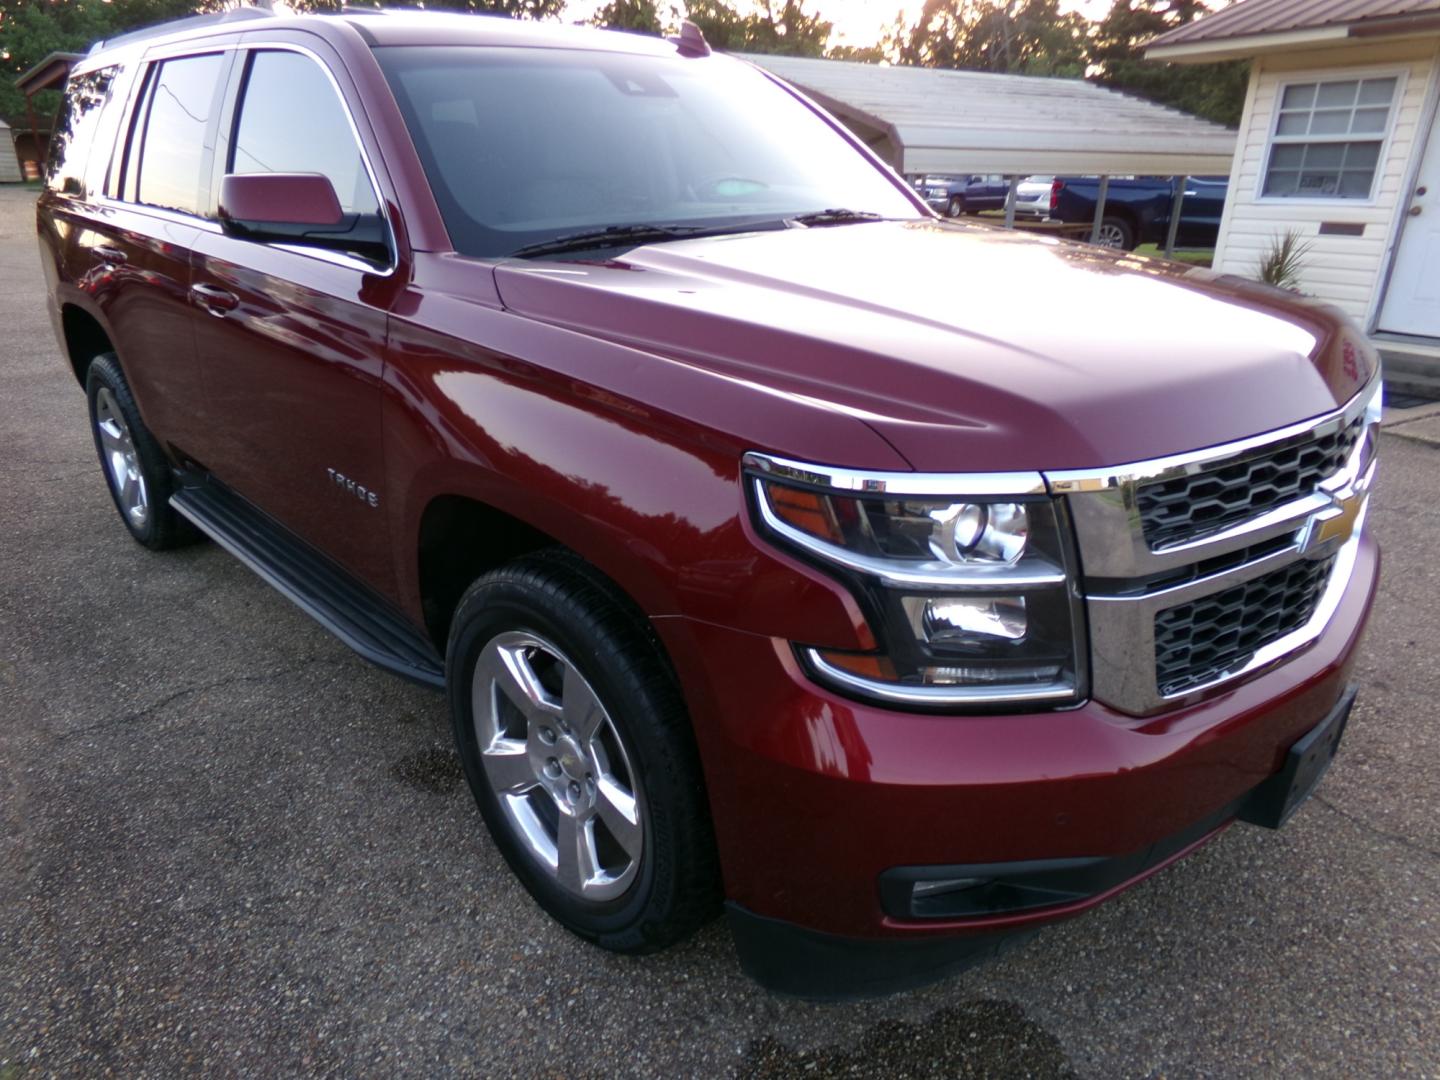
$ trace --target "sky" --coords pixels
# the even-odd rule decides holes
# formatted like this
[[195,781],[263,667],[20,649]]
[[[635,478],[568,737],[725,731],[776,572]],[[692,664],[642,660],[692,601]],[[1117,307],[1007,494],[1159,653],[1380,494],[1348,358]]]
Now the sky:
[[[806,7],[833,23],[836,29],[831,44],[842,44],[860,47],[874,43],[893,22],[897,12],[903,8],[912,19],[923,6],[923,0],[810,0]],[[1081,12],[1092,18],[1099,18],[1109,7],[1112,0],[1061,0],[1061,10]],[[573,19],[584,19],[604,5],[604,0],[570,0],[566,14]]]

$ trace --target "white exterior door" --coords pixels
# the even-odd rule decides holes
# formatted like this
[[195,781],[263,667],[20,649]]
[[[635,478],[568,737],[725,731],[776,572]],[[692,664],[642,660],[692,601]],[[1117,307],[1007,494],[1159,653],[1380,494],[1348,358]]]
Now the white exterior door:
[[1403,212],[1407,213],[1397,248],[1391,277],[1378,324],[1380,330],[1401,334],[1440,338],[1440,122],[1430,136],[1414,192]]

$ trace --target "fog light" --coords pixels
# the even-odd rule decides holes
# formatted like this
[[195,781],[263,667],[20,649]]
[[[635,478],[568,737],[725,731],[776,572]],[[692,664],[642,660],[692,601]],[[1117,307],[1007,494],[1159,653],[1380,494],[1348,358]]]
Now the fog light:
[[913,898],[918,900],[961,891],[993,883],[993,878],[967,877],[963,878],[920,881],[916,881],[913,886]]
[[918,640],[934,645],[965,646],[992,642],[996,639],[1018,641],[1024,638],[1027,631],[1026,599],[1022,596],[992,596],[978,595],[946,597],[904,597],[902,601]]

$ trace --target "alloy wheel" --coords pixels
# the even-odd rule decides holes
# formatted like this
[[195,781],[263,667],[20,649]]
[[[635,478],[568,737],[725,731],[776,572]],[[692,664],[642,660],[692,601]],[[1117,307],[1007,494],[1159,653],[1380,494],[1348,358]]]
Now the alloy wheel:
[[95,425],[100,440],[106,473],[122,513],[134,528],[143,530],[150,516],[149,492],[141,467],[133,436],[123,414],[110,389],[102,386],[95,396]]
[[1125,249],[1127,238],[1123,228],[1118,224],[1107,222],[1101,225],[1096,241],[1099,246],[1114,249]]
[[629,754],[609,714],[586,679],[556,646],[531,633],[505,632],[488,641],[477,659],[472,685],[473,715],[481,761],[489,784],[511,829],[539,866],[565,891],[585,901],[608,901],[624,894],[639,870],[646,843],[641,786]]

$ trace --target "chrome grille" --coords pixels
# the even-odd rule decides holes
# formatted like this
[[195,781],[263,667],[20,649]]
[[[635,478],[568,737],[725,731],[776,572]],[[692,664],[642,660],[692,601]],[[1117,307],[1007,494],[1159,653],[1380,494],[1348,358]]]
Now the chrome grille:
[[1170,697],[1216,680],[1245,665],[1258,650],[1303,627],[1313,616],[1334,564],[1334,558],[1318,561],[1301,561],[1195,601],[1163,610],[1154,617],[1156,682],[1162,696]]
[[1314,492],[1321,482],[1341,470],[1363,433],[1363,418],[1358,418],[1345,427],[1325,433],[1309,432],[1209,469],[1141,486],[1136,495],[1145,541],[1153,551],[1199,539],[1255,517]]
[[1211,690],[1281,662],[1316,639],[1334,613],[1358,563],[1367,496],[1373,482],[1381,400],[1377,379],[1332,414],[1226,445],[1108,468],[1045,473],[1050,492],[1064,499],[1079,548],[1090,635],[1092,696],[1129,715],[1145,716],[1198,698]]

